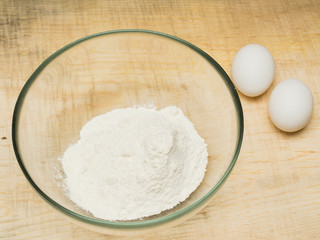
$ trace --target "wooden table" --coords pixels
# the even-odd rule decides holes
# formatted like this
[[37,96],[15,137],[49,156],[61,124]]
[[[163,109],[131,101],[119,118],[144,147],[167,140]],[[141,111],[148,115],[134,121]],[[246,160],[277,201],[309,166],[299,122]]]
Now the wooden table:
[[[126,239],[126,238],[107,236],[85,230],[70,223],[47,205],[33,190],[23,175],[15,159],[11,141],[11,123],[14,104],[21,89],[30,75],[45,58],[68,43],[89,34],[113,29],[134,28],[150,29],[167,33],[180,37],[198,46],[216,59],[229,74],[234,54],[243,46],[250,43],[258,43],[267,47],[273,55],[276,63],[276,72],[274,81],[270,89],[260,97],[250,98],[240,94],[245,116],[245,134],[241,153],[237,163],[228,181],[204,210],[183,224],[163,232],[139,237],[135,239],[315,239],[320,239],[320,39],[320,2],[316,0],[275,0],[265,1],[259,0],[179,1],[105,0],[85,1],[54,1],[8,0],[0,2],[0,214],[0,239],[9,239],[40,240],[47,239]],[[310,88],[314,97],[314,112],[310,124],[303,130],[293,134],[286,134],[276,129],[270,121],[267,110],[269,97],[276,84],[288,78],[297,78],[303,80]]]

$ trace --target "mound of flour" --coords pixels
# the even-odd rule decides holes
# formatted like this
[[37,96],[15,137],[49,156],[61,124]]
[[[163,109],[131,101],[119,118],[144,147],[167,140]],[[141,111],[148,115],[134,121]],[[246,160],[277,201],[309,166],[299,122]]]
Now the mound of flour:
[[96,117],[84,125],[80,133],[80,140],[68,148],[61,159],[62,164],[65,175],[64,184],[70,199],[81,208],[90,212],[95,216],[107,220],[132,220],[154,215],[172,208],[184,200],[198,187],[204,176],[208,156],[206,143],[199,135],[190,121],[186,118],[181,110],[173,105],[158,111],[154,108],[148,108],[142,107],[118,109]]

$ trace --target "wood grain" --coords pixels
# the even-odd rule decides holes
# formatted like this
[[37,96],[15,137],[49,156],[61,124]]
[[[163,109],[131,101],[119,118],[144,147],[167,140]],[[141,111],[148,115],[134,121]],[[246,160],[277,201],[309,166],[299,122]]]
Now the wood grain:
[[[134,28],[150,29],[175,35],[195,44],[216,59],[229,75],[233,58],[238,49],[249,43],[258,43],[267,47],[274,56],[276,63],[276,73],[274,83],[266,93],[259,97],[252,99],[240,94],[245,117],[245,134],[242,150],[236,166],[227,182],[205,209],[194,217],[181,225],[165,231],[135,238],[139,239],[189,239],[320,239],[320,97],[320,2],[315,0],[285,1],[286,0],[256,1],[243,0],[239,1],[228,0],[222,1],[190,1],[186,0],[174,1],[113,0],[107,1],[34,1],[11,0],[0,2],[0,174],[0,239],[126,239],[126,238],[107,236],[85,230],[70,223],[54,211],[34,192],[22,173],[15,159],[11,142],[11,124],[13,108],[17,97],[27,78],[45,58],[68,43],[89,34],[113,29]],[[311,122],[304,130],[292,134],[286,134],[276,129],[270,121],[267,112],[268,100],[272,90],[279,82],[292,77],[303,80],[311,89],[314,96],[315,106]]]

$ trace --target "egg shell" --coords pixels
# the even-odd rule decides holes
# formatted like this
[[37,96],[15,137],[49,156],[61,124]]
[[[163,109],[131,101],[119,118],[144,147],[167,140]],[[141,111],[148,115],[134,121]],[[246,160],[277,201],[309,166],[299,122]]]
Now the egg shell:
[[291,132],[297,131],[301,129],[307,125],[312,115],[313,109],[313,97],[311,92],[307,85],[301,81],[296,79],[288,79],[278,84],[274,89],[270,97],[269,104],[269,111],[270,117],[273,123],[280,129],[284,131]]
[[274,77],[275,67],[274,60],[270,52],[264,47],[258,44],[249,44],[240,49],[237,53],[233,61],[232,66],[232,73],[233,81],[239,91],[248,96],[253,97],[258,96],[265,92],[270,86],[272,82]]

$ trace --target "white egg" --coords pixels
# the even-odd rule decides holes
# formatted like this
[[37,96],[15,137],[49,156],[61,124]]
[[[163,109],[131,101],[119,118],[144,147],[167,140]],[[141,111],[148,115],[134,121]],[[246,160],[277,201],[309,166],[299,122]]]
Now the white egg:
[[307,85],[305,85],[302,81],[295,79],[289,79],[282,82],[276,86],[272,93],[270,97],[269,104],[269,111],[270,117],[273,123],[280,129],[284,131],[291,132],[297,131],[301,129],[306,126],[310,119],[313,111],[313,97],[311,92]]
[[249,44],[240,49],[237,53],[233,61],[232,66],[232,71],[233,81],[239,91],[248,96],[253,97],[260,95],[266,91],[272,83],[274,76],[275,66],[273,58],[270,52],[264,47],[258,44]]

